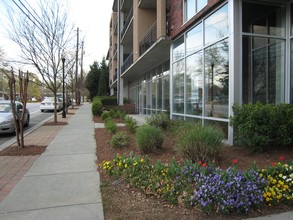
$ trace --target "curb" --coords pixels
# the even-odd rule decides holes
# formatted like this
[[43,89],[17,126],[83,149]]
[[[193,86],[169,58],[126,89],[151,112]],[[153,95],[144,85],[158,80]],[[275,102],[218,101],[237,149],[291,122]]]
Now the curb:
[[[48,121],[52,119],[55,116],[53,115],[49,117],[50,118],[45,119],[37,124],[30,128],[24,132],[24,137],[28,135],[40,127]],[[16,143],[16,137],[13,137],[13,138],[0,145],[0,151],[1,151],[13,144]]]

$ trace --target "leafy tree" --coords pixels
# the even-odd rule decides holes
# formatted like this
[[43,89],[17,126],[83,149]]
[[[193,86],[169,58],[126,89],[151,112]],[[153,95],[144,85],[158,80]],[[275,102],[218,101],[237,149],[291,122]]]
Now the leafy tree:
[[86,80],[85,85],[89,92],[89,98],[92,99],[98,94],[99,83],[100,77],[100,72],[99,63],[97,61],[93,61],[95,62],[91,65],[90,66],[90,70],[86,77]]
[[106,63],[105,57],[103,57],[103,59],[101,63],[100,64],[100,73],[101,71],[100,77],[98,90],[98,94],[99,96],[108,95],[109,93],[109,88],[108,84],[109,80],[109,69],[107,64]]

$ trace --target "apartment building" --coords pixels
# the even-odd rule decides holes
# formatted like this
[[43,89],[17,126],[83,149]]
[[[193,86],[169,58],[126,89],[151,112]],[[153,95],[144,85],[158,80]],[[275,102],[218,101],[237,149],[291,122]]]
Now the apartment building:
[[113,12],[110,24],[110,46],[108,56],[110,71],[110,81],[111,93],[119,96],[119,104],[123,104],[123,97],[127,97],[135,104],[137,113],[142,114],[153,114],[159,111],[167,111],[172,119],[189,120],[202,123],[202,125],[213,124],[221,127],[225,133],[229,143],[233,144],[233,130],[229,125],[229,117],[233,114],[232,107],[234,103],[244,103],[267,102],[276,104],[285,103],[293,103],[293,71],[291,65],[293,58],[293,0],[145,0],[115,0],[113,4]]

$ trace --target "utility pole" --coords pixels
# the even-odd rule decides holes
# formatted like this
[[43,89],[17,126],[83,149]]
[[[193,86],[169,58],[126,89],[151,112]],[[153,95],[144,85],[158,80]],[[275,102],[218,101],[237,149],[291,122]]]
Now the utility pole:
[[79,94],[78,89],[79,91],[78,80],[78,60],[79,44],[79,28],[77,28],[77,40],[76,55],[76,87],[75,96],[75,100],[77,105],[80,105],[79,100]]
[[81,50],[81,68],[80,70],[81,74],[80,85],[80,89],[82,97],[82,102],[84,102],[84,98],[83,87],[83,63],[84,47],[84,41],[82,41],[81,48],[82,52]]

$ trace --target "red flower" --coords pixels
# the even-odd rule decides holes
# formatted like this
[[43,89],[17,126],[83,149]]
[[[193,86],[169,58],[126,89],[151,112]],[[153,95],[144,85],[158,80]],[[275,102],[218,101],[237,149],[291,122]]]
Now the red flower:
[[202,162],[200,161],[197,162],[199,163],[197,164],[202,165]]
[[276,164],[277,163],[273,162],[270,164],[274,167]]
[[208,165],[205,163],[203,163],[202,166],[205,167]]
[[239,160],[236,159],[232,160],[233,165],[234,164],[237,164],[239,162],[237,161]]
[[284,159],[284,155],[280,155],[279,159],[280,157],[280,161],[283,161]]

